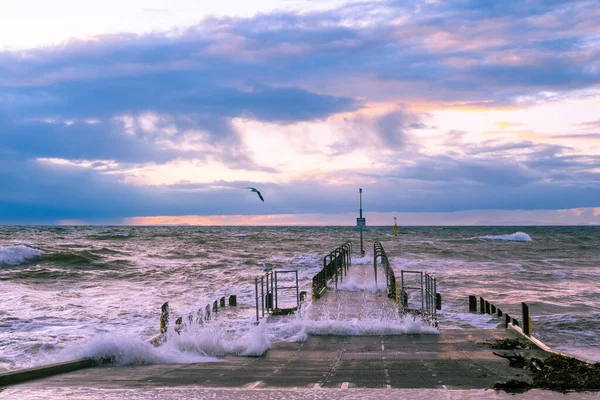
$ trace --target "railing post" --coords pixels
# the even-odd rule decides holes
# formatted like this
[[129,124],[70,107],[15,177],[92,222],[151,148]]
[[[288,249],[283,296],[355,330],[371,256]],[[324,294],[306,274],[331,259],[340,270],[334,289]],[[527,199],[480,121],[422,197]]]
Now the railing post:
[[295,273],[296,287],[297,303],[297,307],[299,307],[300,301],[299,289],[298,282],[298,272],[296,269]]
[[389,288],[390,282],[389,283],[390,279],[389,277],[390,271],[389,261],[386,254],[385,259],[385,269],[386,283],[386,287]]
[[377,287],[377,262],[378,250],[377,246],[378,242],[375,242],[374,245],[374,271],[375,283]]
[[265,310],[265,306],[264,287],[264,276],[261,276],[261,305],[262,315],[264,318]]
[[424,282],[423,273],[421,270],[420,274],[421,282],[421,310],[424,311],[424,294],[423,289],[424,291]]
[[278,295],[277,290],[278,286],[277,279],[277,271],[274,271],[274,285],[275,295],[274,293],[275,301],[275,311],[279,310],[278,309]]
[[255,278],[255,293],[256,311],[256,321],[258,322],[260,318],[259,317],[259,313],[258,294],[258,278]]
[[269,311],[272,307],[272,296],[270,302],[269,299],[271,294],[270,281],[269,277],[270,273],[266,271],[265,275],[266,285],[265,284],[266,289],[265,298],[265,307],[268,313]]

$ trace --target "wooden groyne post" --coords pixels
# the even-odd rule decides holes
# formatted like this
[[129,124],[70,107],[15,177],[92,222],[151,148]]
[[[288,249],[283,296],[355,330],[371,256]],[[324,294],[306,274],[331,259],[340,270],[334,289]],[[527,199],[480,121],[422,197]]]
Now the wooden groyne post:
[[528,336],[531,336],[531,322],[529,314],[529,308],[527,304],[523,302],[522,303],[522,310],[523,330],[524,334]]

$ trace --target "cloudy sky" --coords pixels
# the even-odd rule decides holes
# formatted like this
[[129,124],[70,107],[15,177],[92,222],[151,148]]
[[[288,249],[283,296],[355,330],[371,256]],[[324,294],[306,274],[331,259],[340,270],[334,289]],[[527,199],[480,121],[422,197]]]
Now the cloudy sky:
[[[392,224],[395,215],[400,224],[600,224],[600,0],[531,0],[515,1],[475,0],[329,1],[303,0],[217,1],[149,0],[55,1],[0,2],[0,223],[101,224],[353,224],[359,207],[358,188],[363,188],[363,206],[368,225]],[[246,186],[258,187],[266,201],[262,202]]]

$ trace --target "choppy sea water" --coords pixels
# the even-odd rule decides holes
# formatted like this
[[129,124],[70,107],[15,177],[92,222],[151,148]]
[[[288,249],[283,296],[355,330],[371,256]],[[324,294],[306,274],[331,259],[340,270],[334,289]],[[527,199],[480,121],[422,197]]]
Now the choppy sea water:
[[[121,363],[214,361],[226,354],[260,354],[277,341],[303,340],[308,334],[378,334],[378,321],[369,321],[363,325],[341,321],[316,324],[300,319],[280,324],[255,324],[254,278],[262,275],[264,266],[282,270],[298,270],[301,290],[310,290],[311,278],[321,269],[323,256],[347,240],[352,241],[355,253],[352,262],[362,264],[371,263],[373,240],[381,241],[395,270],[425,270],[437,278],[437,290],[443,297],[442,326],[495,328],[501,320],[468,312],[468,295],[482,296],[520,319],[520,302],[529,303],[534,335],[552,347],[571,353],[600,361],[600,275],[600,227],[401,227],[398,236],[393,236],[391,227],[370,227],[364,233],[365,258],[358,255],[360,245],[358,233],[353,227],[69,227],[0,226],[0,370],[10,370],[87,356],[113,356]],[[154,348],[147,341],[158,332],[161,303],[169,301],[173,316],[193,314],[221,296],[237,295],[238,307],[224,309],[212,322],[173,336],[164,347]],[[419,332],[424,328],[412,325],[398,328],[398,332]],[[389,334],[389,321],[380,321],[381,334]]]

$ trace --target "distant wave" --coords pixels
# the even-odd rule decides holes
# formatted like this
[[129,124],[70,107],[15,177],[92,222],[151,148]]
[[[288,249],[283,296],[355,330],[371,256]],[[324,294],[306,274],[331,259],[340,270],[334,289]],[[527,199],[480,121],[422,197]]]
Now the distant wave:
[[120,240],[127,239],[131,237],[129,233],[108,233],[106,234],[98,234],[90,235],[86,238],[93,240]]
[[22,245],[18,245],[16,246],[0,247],[0,264],[8,264],[15,265],[20,264],[24,262],[29,259],[41,256],[44,252],[42,251]]
[[89,264],[96,263],[102,260],[102,256],[93,253],[87,250],[82,251],[71,252],[57,253],[53,253],[45,255],[42,260],[46,261],[56,263],[63,265],[65,264],[76,265],[85,265]]
[[521,232],[515,232],[517,233],[502,235],[490,235],[478,237],[481,239],[493,240],[516,241],[532,241],[532,239],[527,233]]

